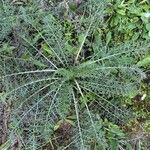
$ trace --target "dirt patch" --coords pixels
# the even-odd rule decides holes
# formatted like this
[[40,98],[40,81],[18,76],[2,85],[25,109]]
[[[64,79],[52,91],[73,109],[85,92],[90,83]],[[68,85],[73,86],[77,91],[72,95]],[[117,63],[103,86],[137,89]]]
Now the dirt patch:
[[59,146],[64,146],[64,147],[68,146],[71,142],[71,138],[70,138],[72,135],[72,128],[71,124],[67,123],[68,122],[63,122],[60,126],[55,132],[53,136],[53,138],[50,142],[43,146],[45,147],[41,148],[44,150],[50,150],[48,149],[53,150],[57,150]]
[[4,144],[7,140],[8,130],[8,125],[10,114],[10,110],[9,112],[10,108],[7,104],[2,104],[4,103],[0,102],[0,145]]

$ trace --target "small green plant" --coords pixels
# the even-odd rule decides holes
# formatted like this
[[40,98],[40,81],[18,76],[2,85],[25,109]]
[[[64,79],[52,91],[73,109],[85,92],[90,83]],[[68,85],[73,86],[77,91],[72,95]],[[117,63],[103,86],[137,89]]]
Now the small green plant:
[[[117,1],[112,0],[108,0],[108,2],[109,2],[106,10],[105,11],[106,19],[106,23],[104,27],[106,31],[105,32],[109,35],[111,32],[113,39],[114,37],[116,42],[117,40],[118,42],[131,39],[134,40],[141,38],[149,40],[150,39],[149,32],[149,27],[150,19],[148,16],[150,9],[150,5],[149,1],[128,0],[128,1],[117,0]],[[108,27],[108,29],[105,28]],[[118,36],[114,36],[116,35],[118,35]]]
[[[90,149],[105,149],[115,145],[116,149],[125,144],[120,145],[120,140],[126,138],[122,130],[117,126],[125,123],[131,114],[130,111],[124,110],[118,97],[127,97],[132,92],[138,91],[141,81],[145,78],[145,74],[137,63],[149,48],[149,43],[141,41],[137,43],[129,42],[114,45],[109,47],[109,39],[106,44],[98,31],[99,25],[103,20],[103,10],[105,7],[105,3],[99,0],[88,1],[84,7],[79,6],[79,11],[82,7],[85,13],[77,15],[79,18],[72,20],[78,9],[73,9],[73,12],[69,13],[65,12],[64,16],[56,15],[53,10],[55,8],[57,11],[57,7],[53,7],[49,10],[45,11],[46,8],[41,7],[34,1],[22,5],[15,9],[18,13],[17,17],[13,16],[19,25],[19,31],[14,31],[17,27],[13,24],[8,31],[14,33],[11,41],[7,40],[8,32],[2,38],[6,43],[2,42],[2,47],[0,51],[0,79],[2,86],[1,100],[6,103],[11,103],[11,117],[9,127],[9,135],[8,142],[12,145],[16,145],[15,140],[17,136],[18,147],[25,149],[42,149],[45,147],[48,149],[77,149],[81,150]],[[3,2],[3,8],[9,5]],[[110,120],[103,123],[102,119]],[[14,44],[16,40],[19,45]]]

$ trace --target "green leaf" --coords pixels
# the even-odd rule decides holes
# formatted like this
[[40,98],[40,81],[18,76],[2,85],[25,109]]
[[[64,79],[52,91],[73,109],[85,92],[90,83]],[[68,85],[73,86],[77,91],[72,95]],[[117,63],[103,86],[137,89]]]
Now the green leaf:
[[16,5],[23,5],[24,3],[20,1],[21,2],[18,1],[18,2],[13,3]]
[[114,125],[111,130],[111,132],[112,132],[118,136],[120,137],[124,137],[124,133],[122,132],[120,128]]
[[132,146],[128,143],[126,143],[126,149],[128,150],[132,150]]
[[71,5],[70,3],[69,8],[73,11],[75,11],[77,8],[77,3],[75,2],[71,2]]
[[33,40],[33,44],[37,44],[36,43],[40,38],[42,33],[41,32],[36,35],[35,36]]
[[28,53],[23,53],[21,57],[22,58],[26,60],[30,60],[31,58],[30,54],[27,52]]
[[33,60],[32,63],[37,66],[40,67],[44,67],[44,68],[48,66],[46,65],[41,62],[37,60]]
[[108,45],[111,40],[112,36],[112,32],[109,31],[106,36],[106,44]]
[[142,144],[140,140],[139,141],[137,144],[137,150],[142,150],[143,148],[142,149]]
[[150,23],[146,24],[146,28],[149,32],[150,30]]
[[54,127],[54,131],[56,131],[60,126],[60,124],[56,124]]
[[149,18],[148,18],[144,16],[144,13],[142,13],[141,16],[142,21],[145,23],[149,23]]
[[113,150],[118,150],[118,141],[116,140],[112,140],[114,139],[110,140],[110,144],[109,142],[110,148],[108,149]]
[[117,11],[116,12],[121,15],[125,16],[126,14],[126,10],[124,9],[125,10],[121,9],[117,9]]
[[135,97],[138,93],[138,91],[136,90],[131,90],[128,94],[128,96],[130,100]]
[[39,67],[44,67],[44,68],[48,66],[44,64],[38,60],[34,60],[30,54],[29,53],[25,53],[20,57],[28,61],[32,61],[33,64]]
[[76,115],[71,115],[73,116],[67,116],[67,119],[74,120],[76,119]]
[[53,53],[51,49],[52,48],[48,48],[50,47],[45,43],[41,45],[43,51],[48,53],[50,56],[54,54]]
[[150,5],[146,5],[146,4],[141,7],[146,10],[150,9]]
[[3,52],[12,53],[12,51],[16,48],[13,46],[9,45],[9,43],[3,43],[3,45],[1,49],[0,47],[0,52]]
[[76,53],[78,49],[75,47],[74,47],[67,42],[65,44],[65,48],[68,53],[68,54],[72,55]]
[[9,145],[8,142],[6,142],[0,146],[0,150],[8,150],[9,149]]
[[150,66],[150,56],[147,56],[147,57],[137,63],[137,65],[141,67],[141,66],[144,67]]
[[73,126],[75,126],[75,122],[71,120],[67,119],[65,119],[65,123],[66,122],[72,125]]
[[79,43],[81,44],[84,40],[85,35],[84,34],[80,34],[79,37]]
[[56,131],[59,127],[60,129],[60,127],[63,122],[63,120],[59,120],[54,127],[54,131]]

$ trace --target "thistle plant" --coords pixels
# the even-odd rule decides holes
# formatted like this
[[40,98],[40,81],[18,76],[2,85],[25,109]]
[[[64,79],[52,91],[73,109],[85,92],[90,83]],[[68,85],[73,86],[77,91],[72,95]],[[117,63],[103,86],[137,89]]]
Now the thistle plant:
[[[97,147],[105,149],[109,146],[105,137],[101,121],[104,117],[119,124],[125,122],[132,113],[121,107],[118,97],[123,97],[127,96],[132,92],[138,91],[140,82],[146,77],[144,73],[136,64],[138,59],[148,50],[149,46],[146,42],[136,43],[130,42],[107,46],[97,33],[98,25],[103,22],[103,10],[99,9],[105,4],[101,3],[97,6],[96,1],[90,2],[92,7],[88,8],[89,14],[82,14],[79,20],[63,21],[59,20],[55,14],[50,14],[39,9],[37,14],[27,14],[27,10],[20,8],[19,12],[21,17],[17,18],[20,23],[20,32],[16,34],[21,41],[20,43],[22,48],[19,58],[16,53],[16,47],[9,52],[2,51],[0,57],[1,81],[2,89],[1,100],[7,103],[11,103],[11,117],[9,129],[9,137],[10,145],[14,144],[17,140],[21,143],[20,146],[25,149],[41,149],[45,147],[65,149],[92,149],[91,145],[94,142]],[[68,26],[70,26],[70,30],[67,32]],[[65,143],[61,142],[64,137]],[[26,30],[31,31],[26,33]],[[2,45],[1,49],[5,48]],[[11,45],[12,43],[7,42]],[[94,34],[94,39],[92,38]]]

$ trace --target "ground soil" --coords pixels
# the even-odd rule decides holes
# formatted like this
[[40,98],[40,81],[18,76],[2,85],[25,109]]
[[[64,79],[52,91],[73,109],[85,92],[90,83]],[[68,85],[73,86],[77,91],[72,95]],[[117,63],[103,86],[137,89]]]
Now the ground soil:
[[4,104],[1,102],[0,105],[0,145],[4,144],[7,140],[8,129],[8,125],[9,119],[10,114],[8,105]]

